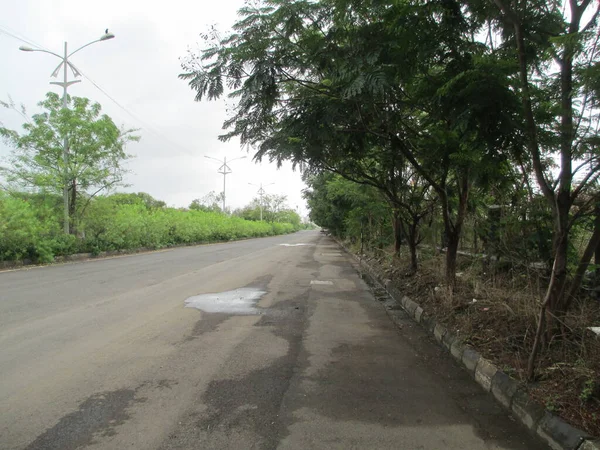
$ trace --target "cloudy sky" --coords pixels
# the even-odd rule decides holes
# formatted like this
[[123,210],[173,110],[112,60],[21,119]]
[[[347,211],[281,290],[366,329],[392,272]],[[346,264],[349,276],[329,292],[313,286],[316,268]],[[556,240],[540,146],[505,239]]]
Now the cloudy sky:
[[[181,71],[180,60],[189,48],[196,49],[200,41],[199,35],[213,25],[226,32],[233,23],[244,0],[193,1],[185,0],[152,1],[142,0],[0,0],[0,52],[3,68],[0,72],[0,99],[7,101],[9,96],[17,103],[24,103],[30,115],[36,112],[36,105],[50,89],[61,94],[63,88],[49,85],[50,75],[60,60],[52,55],[19,51],[19,45],[34,46],[62,54],[64,42],[73,50],[100,37],[106,28],[116,35],[115,39],[96,43],[73,56],[71,61],[85,75],[81,82],[69,88],[69,95],[88,97],[100,103],[104,111],[119,125],[141,128],[142,141],[130,145],[128,149],[135,157],[129,164],[128,191],[143,191],[174,206],[186,206],[195,198],[199,198],[211,191],[222,192],[222,176],[217,173],[219,164],[203,156],[232,159],[247,154],[236,141],[222,143],[217,140],[225,116],[225,101],[196,103],[193,92],[178,76]],[[275,183],[266,189],[268,193],[287,195],[289,205],[306,213],[301,191],[304,187],[299,173],[287,166],[278,170],[266,162],[255,164],[249,156],[231,163],[233,173],[227,176],[227,205],[235,208],[247,204],[255,195],[257,189],[247,183]],[[0,123],[15,129],[19,128],[22,120],[16,113],[0,108]],[[6,156],[9,149],[0,142],[0,157]]]

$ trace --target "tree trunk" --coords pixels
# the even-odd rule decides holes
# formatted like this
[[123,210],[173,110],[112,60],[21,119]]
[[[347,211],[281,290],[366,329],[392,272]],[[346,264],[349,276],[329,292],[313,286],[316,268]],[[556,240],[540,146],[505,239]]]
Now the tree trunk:
[[548,307],[550,312],[554,313],[562,308],[564,301],[561,294],[567,278],[568,250],[568,231],[565,230],[561,232],[557,232],[556,242],[554,252],[554,261],[553,268],[554,276],[553,278],[554,282],[548,286],[548,289],[551,294]]
[[[569,42],[565,44],[560,60],[560,100],[561,104],[560,115],[561,122],[560,133],[560,173],[558,179],[558,190],[556,194],[554,189],[546,180],[537,138],[537,126],[533,112],[528,79],[529,70],[523,29],[519,15],[504,0],[493,0],[514,27],[521,83],[521,90],[525,122],[525,131],[527,146],[530,151],[535,175],[541,190],[548,202],[553,214],[554,224],[553,246],[554,258],[551,276],[538,319],[535,339],[528,363],[528,379],[533,379],[536,359],[546,327],[551,334],[555,314],[565,312],[570,304],[574,289],[578,289],[587,265],[586,259],[590,260],[593,250],[593,240],[597,238],[595,233],[580,263],[572,286],[566,296],[567,266],[569,230],[569,212],[574,200],[571,194],[573,175],[572,167],[573,147],[575,132],[573,124],[573,66],[574,44]],[[569,34],[574,35],[578,32],[582,14],[591,2],[587,0],[580,4],[574,0],[569,2],[570,10]]]
[[593,254],[596,252],[600,243],[600,227],[596,226],[588,244],[580,261],[572,281],[568,292],[565,298],[565,302],[563,307],[565,313],[569,309],[573,300],[578,292]]
[[533,381],[535,376],[535,366],[538,354],[541,346],[542,340],[546,326],[546,316],[551,317],[548,313],[548,308],[554,297],[560,294],[562,287],[556,279],[556,276],[559,271],[557,269],[557,265],[561,263],[555,258],[552,269],[550,281],[538,316],[536,332],[531,352],[528,360],[527,373],[527,381]]
[[[594,287],[597,287],[600,283],[600,241],[595,248],[594,259],[594,263],[596,266],[595,270],[594,283]],[[595,209],[594,228],[594,233],[600,233],[600,203],[596,203]]]
[[394,254],[398,254],[400,251],[402,239],[402,226],[401,221],[400,214],[399,210],[395,208],[393,212],[392,222],[394,234]]
[[461,237],[463,224],[466,216],[467,210],[468,197],[470,192],[469,175],[469,171],[465,170],[458,181],[459,195],[459,202],[458,207],[454,221],[452,221],[448,207],[448,200],[446,196],[439,196],[442,200],[442,204],[445,210],[443,215],[445,232],[447,241],[446,268],[446,282],[452,293],[455,286],[456,280],[457,253]]
[[453,231],[447,231],[447,241],[446,266],[446,282],[449,288],[453,291],[455,286],[456,280],[457,254],[459,244],[460,236],[460,232],[457,233],[454,229]]
[[70,228],[70,234],[76,234],[77,230],[76,231],[75,214],[76,210],[77,192],[77,186],[76,181],[74,178],[71,183],[70,194],[69,210]]
[[411,259],[411,263],[410,268],[412,273],[416,273],[418,269],[417,245],[418,241],[418,222],[413,219],[413,223],[409,225],[409,230],[407,238],[410,252]]

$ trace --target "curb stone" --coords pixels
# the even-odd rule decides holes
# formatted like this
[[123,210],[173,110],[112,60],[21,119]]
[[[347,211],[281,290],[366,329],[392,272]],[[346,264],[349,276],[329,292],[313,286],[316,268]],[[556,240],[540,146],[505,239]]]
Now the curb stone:
[[545,438],[552,448],[557,450],[568,449],[578,449],[583,440],[589,436],[581,431],[576,429],[550,413],[546,412],[546,413],[539,423],[536,430],[537,434]]
[[517,391],[512,400],[511,409],[516,416],[531,430],[536,431],[539,420],[544,416],[545,412],[543,408],[537,404],[533,402],[524,390],[521,389]]
[[414,316],[416,322],[420,323],[423,312],[423,308],[419,306],[415,309]]
[[[401,305],[412,319],[420,323],[425,330],[434,335],[436,340],[443,346],[449,350],[453,357],[465,367],[482,387],[493,395],[497,401],[508,409],[528,428],[547,443],[552,449],[561,450],[600,450],[600,440],[591,438],[586,433],[571,426],[558,417],[545,410],[531,399],[525,390],[514,380],[488,360],[484,358],[474,349],[466,344],[457,336],[442,325],[437,323],[420,305],[402,294],[392,286],[392,281],[388,279],[382,280],[370,266],[347,249],[341,242],[337,241],[342,248],[359,262],[361,268],[375,281],[382,285],[392,300]],[[399,316],[398,311],[390,309],[386,306],[385,310],[392,320],[397,324],[406,316]]]
[[408,301],[408,297],[404,296],[403,296],[400,301],[400,302],[402,306],[402,307],[406,309],[407,301]]
[[447,331],[443,337],[442,339],[442,343],[445,348],[449,351],[451,351],[451,349],[452,343],[456,340],[457,336],[453,333],[451,331]]
[[498,369],[495,365],[485,358],[481,357],[478,362],[475,371],[475,379],[488,393],[491,389],[492,381],[494,377],[498,371]]
[[416,309],[419,305],[415,302],[406,297],[407,299],[405,308],[411,317],[414,317],[414,313]]
[[462,357],[462,362],[469,372],[474,376],[476,367],[480,358],[481,358],[480,354],[470,347],[466,347],[463,352]]
[[450,351],[450,352],[458,362],[462,363],[462,358],[465,347],[465,345],[463,341],[457,338],[458,339],[455,339],[451,346]]
[[441,344],[442,344],[444,335],[446,334],[447,330],[443,325],[437,324],[436,324],[434,328],[434,336],[437,341]]
[[579,448],[578,450],[600,450],[600,440],[585,440]]
[[432,317],[424,311],[421,315],[421,324],[429,334],[432,334],[435,326],[436,324]]
[[491,391],[495,398],[504,406],[509,410],[511,407],[512,399],[519,388],[519,385],[507,375],[503,372],[499,370],[494,376],[491,382]]

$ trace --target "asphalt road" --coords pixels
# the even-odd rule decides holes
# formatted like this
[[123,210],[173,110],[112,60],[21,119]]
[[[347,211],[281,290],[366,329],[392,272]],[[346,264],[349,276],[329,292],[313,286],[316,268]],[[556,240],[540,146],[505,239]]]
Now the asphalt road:
[[[354,269],[350,259],[330,239],[317,232],[301,232],[294,235],[178,249],[147,254],[0,273],[0,449],[228,449],[545,449],[471,380],[419,327],[407,319],[400,329],[394,325]],[[213,293],[208,299],[196,298],[204,307],[218,307],[215,313],[184,306],[187,298]],[[264,292],[256,305],[242,302]]]

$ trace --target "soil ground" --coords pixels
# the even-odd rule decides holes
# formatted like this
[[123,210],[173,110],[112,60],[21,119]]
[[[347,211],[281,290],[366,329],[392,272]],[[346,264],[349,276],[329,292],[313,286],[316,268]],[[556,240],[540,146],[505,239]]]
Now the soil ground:
[[[444,283],[445,255],[427,249],[420,253],[420,267],[415,275],[408,270],[409,256],[406,252],[393,257],[391,249],[383,249],[374,254],[361,256],[380,272],[383,278],[391,279],[397,289],[418,303],[429,313],[516,380],[525,383],[527,361],[532,345],[540,299],[545,285],[544,274],[533,271],[518,272],[511,268],[492,268],[483,261],[468,257],[459,257],[456,287],[451,295]],[[600,301],[587,295],[582,295],[562,322],[562,330],[548,340],[538,360],[535,381],[527,386],[532,397],[548,410],[560,416],[572,425],[596,436],[600,436],[600,339],[586,327],[600,326]]]

